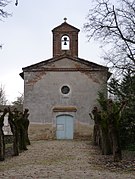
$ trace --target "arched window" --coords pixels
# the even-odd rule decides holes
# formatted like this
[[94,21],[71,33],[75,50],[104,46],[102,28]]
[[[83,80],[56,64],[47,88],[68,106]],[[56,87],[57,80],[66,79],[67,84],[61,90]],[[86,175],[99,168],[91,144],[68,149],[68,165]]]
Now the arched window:
[[61,39],[61,50],[69,50],[70,44],[70,40],[68,36],[66,35],[64,35]]

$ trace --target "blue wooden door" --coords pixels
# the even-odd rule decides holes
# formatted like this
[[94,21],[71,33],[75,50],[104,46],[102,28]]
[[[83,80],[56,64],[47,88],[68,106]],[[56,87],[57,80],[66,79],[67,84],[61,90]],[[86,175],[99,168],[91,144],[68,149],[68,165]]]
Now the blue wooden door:
[[56,119],[56,135],[57,139],[73,139],[73,117],[70,115],[59,115],[61,116],[57,116]]

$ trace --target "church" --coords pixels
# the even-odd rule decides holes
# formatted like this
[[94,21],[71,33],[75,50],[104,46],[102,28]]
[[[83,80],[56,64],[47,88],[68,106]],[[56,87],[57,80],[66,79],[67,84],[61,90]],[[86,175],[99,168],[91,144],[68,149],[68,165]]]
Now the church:
[[103,66],[78,57],[78,39],[79,29],[67,23],[65,18],[63,23],[52,30],[53,39],[52,48],[53,53],[52,58],[44,60],[26,67],[22,68],[22,72],[20,75],[24,81],[24,103],[23,107],[29,109],[30,113],[29,119],[31,123],[36,123],[44,125],[49,125],[53,136],[52,137],[56,139],[74,139],[76,135],[85,135],[89,130],[89,126],[93,124],[93,122],[89,115],[94,106],[98,106],[97,100],[99,91],[107,95],[107,81],[110,75],[108,67]]

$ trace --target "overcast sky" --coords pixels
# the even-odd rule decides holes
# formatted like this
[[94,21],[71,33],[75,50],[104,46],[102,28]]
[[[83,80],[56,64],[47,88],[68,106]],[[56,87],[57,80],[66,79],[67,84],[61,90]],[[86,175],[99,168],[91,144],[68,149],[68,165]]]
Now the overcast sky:
[[100,59],[101,51],[97,43],[92,41],[90,42],[87,41],[86,34],[83,30],[83,25],[86,21],[86,17],[91,6],[91,0],[42,0],[19,0],[19,5],[16,7],[14,4],[16,0],[12,0],[12,1],[5,9],[13,15],[4,20],[4,22],[0,21],[0,44],[3,44],[3,47],[0,51],[0,83],[4,87],[7,99],[11,102],[15,100],[23,91],[23,81],[19,75],[20,72],[22,72],[22,68],[39,62],[48,59],[52,57],[52,29],[64,22],[64,17],[66,17],[68,23],[80,29],[79,38],[79,57],[100,64],[105,63]]

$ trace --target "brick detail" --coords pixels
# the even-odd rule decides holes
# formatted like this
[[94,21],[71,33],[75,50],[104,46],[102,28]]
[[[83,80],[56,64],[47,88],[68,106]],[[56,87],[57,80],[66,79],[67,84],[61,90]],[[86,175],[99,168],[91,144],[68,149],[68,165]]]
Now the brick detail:
[[[52,30],[53,34],[53,57],[55,57],[65,54],[65,53],[73,57],[78,57],[78,35],[79,29],[76,28],[72,26],[65,22],[63,23],[59,26]],[[62,50],[61,47],[61,38],[65,35],[67,35],[69,37],[70,41],[70,46],[69,50]]]

